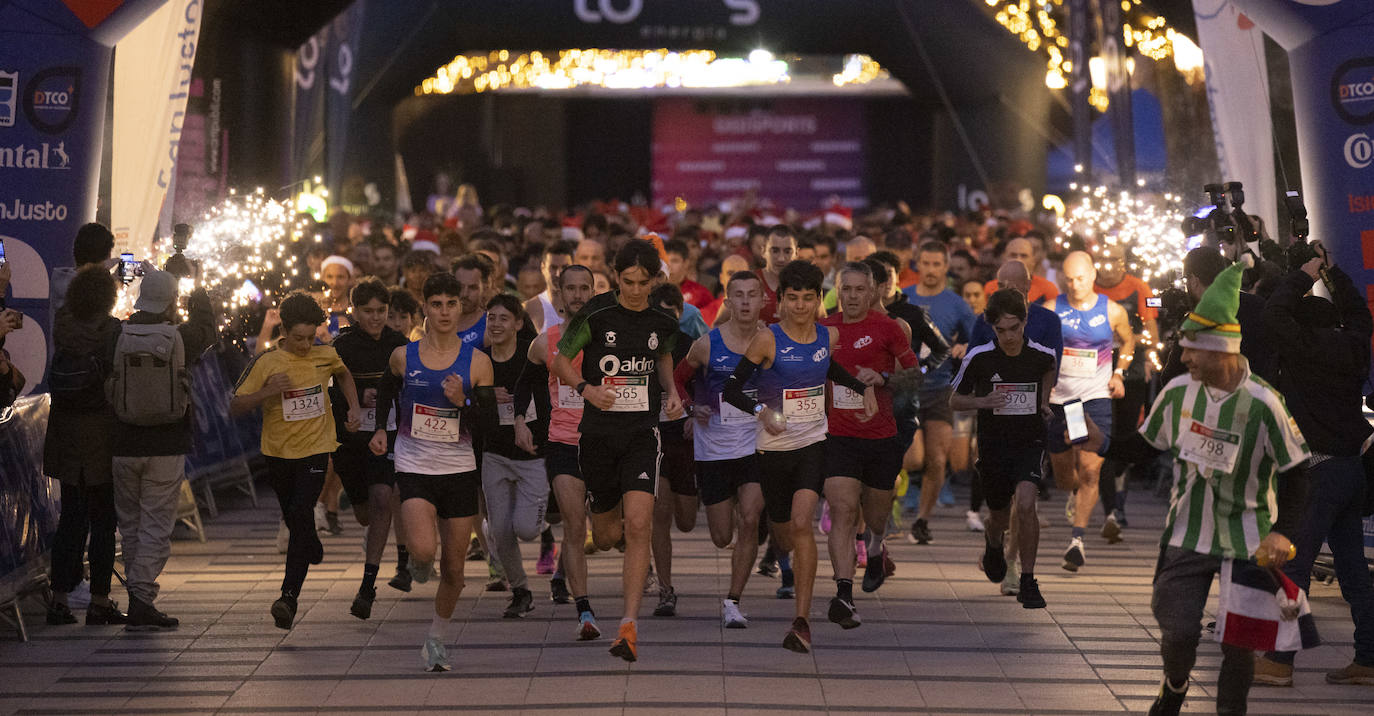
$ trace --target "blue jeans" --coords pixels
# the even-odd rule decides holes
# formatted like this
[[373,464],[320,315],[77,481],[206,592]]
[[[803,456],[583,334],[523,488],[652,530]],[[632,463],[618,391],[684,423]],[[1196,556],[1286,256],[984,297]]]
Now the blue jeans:
[[[1309,494],[1307,510],[1296,543],[1296,558],[1285,565],[1283,572],[1303,590],[1309,589],[1312,566],[1324,540],[1329,546],[1333,555],[1335,573],[1344,599],[1349,604],[1354,624],[1355,662],[1361,665],[1374,667],[1374,589],[1364,553],[1361,511],[1365,499],[1366,481],[1360,457],[1332,457],[1306,470]],[[1280,663],[1293,664],[1294,652],[1270,652],[1267,657]]]

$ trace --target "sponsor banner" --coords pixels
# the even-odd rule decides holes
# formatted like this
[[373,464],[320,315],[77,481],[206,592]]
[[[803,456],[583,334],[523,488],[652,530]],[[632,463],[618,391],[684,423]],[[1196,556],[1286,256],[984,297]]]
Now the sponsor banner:
[[159,231],[159,216],[174,184],[177,158],[185,123],[185,109],[190,87],[203,9],[202,0],[170,0],[122,40],[117,47],[114,75],[111,217],[118,251],[132,251],[139,259],[149,255],[154,236],[170,233],[168,226]]
[[21,399],[10,409],[0,410],[0,603],[4,603],[29,586],[41,575],[41,568],[55,532],[60,511],[60,483],[42,475],[42,456],[49,410],[49,395],[38,395]]
[[366,4],[363,0],[355,0],[349,7],[337,16],[326,30],[327,38],[325,59],[322,70],[328,86],[325,92],[325,106],[326,150],[325,175],[326,185],[334,196],[344,196],[342,184],[345,154],[348,144],[350,119],[353,113],[352,103],[355,93],[356,57],[358,57],[364,24],[363,17]]
[[1262,31],[1230,0],[1193,0],[1200,44],[1205,62],[1206,85],[1214,137],[1223,180],[1244,182],[1247,212],[1262,217],[1267,226],[1274,227],[1278,221],[1272,123],[1267,105],[1269,92]]
[[687,99],[662,99],[655,103],[652,155],[654,204],[670,204],[678,196],[694,204],[723,201],[751,191],[780,205],[805,210],[821,209],[832,196],[844,197],[844,204],[854,207],[866,204],[864,116],[860,103],[809,99],[780,99],[757,104],[760,108],[735,110],[731,105]]
[[177,158],[173,213],[176,222],[192,221],[218,202],[227,194],[227,168],[229,133],[221,121],[224,98],[224,80],[218,76],[206,77],[196,76],[191,81]]

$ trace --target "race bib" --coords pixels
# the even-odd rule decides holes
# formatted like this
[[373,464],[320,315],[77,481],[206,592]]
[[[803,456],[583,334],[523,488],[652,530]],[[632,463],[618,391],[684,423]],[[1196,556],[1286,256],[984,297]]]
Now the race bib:
[[1065,376],[1079,378],[1090,378],[1096,375],[1098,368],[1098,352],[1094,349],[1066,348],[1063,352],[1060,369],[1060,374]]
[[[514,402],[501,402],[497,404],[499,424],[503,426],[513,426],[515,423]],[[537,420],[536,410],[534,401],[531,401],[525,414],[525,422],[528,424]]]
[[648,376],[610,376],[603,378],[602,386],[609,388],[614,392],[615,400],[608,412],[645,412],[649,410],[649,399]]
[[412,407],[411,438],[433,442],[452,443],[459,442],[461,438],[459,433],[460,421],[458,408],[443,408],[417,404]]
[[821,385],[808,388],[794,389],[785,389],[783,393],[783,416],[790,423],[798,423],[815,422],[824,419],[823,401],[825,388]]
[[[377,429],[376,422],[376,407],[372,408],[364,408],[362,422],[359,432],[373,432]],[[396,415],[394,411],[389,415],[387,428],[388,432],[397,430],[396,421]]]
[[1234,470],[1240,447],[1240,435],[1207,426],[1194,420],[1190,422],[1190,427],[1180,438],[1180,458],[1200,468],[1230,473]]
[[574,387],[565,385],[560,382],[557,385],[557,405],[559,408],[572,410],[581,410],[584,406],[583,399],[576,391]]
[[[718,412],[720,424],[724,426],[753,425],[756,421],[754,415],[742,411],[726,401],[722,395],[719,400],[719,408]],[[757,389],[748,389],[743,392],[752,399],[757,399]]]
[[851,389],[845,386],[835,385],[832,392],[832,407],[836,409],[855,410],[860,410],[864,409],[863,394],[855,392]]
[[1021,415],[1032,415],[1038,413],[1037,394],[1038,387],[1036,383],[1004,383],[993,383],[993,392],[1000,395],[1005,394],[1008,398],[1008,402],[1002,407],[993,410],[994,415],[1016,416]]
[[305,420],[321,417],[325,414],[324,389],[320,384],[307,388],[289,390],[282,393],[282,409],[283,419],[289,422]]

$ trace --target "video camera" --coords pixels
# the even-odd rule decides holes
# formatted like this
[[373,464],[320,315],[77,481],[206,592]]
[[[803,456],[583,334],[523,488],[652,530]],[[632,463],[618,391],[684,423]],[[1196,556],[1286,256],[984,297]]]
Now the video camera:
[[175,275],[178,279],[195,277],[196,269],[189,260],[185,257],[184,252],[189,244],[193,230],[189,224],[181,223],[175,225],[173,229],[173,245],[175,252],[164,264],[164,270]]
[[1259,228],[1243,210],[1245,198],[1242,182],[1232,182],[1221,184],[1214,183],[1203,186],[1210,203],[1201,207],[1192,215],[1184,218],[1181,225],[1182,230],[1187,237],[1203,236],[1203,245],[1212,246],[1237,258],[1251,245],[1260,243],[1263,237]]

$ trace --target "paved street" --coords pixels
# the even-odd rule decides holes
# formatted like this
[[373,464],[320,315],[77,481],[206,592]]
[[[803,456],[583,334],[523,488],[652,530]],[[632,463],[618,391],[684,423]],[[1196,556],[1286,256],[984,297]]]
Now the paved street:
[[[640,661],[630,666],[608,655],[609,637],[593,643],[573,642],[574,609],[547,601],[547,577],[534,578],[538,609],[522,621],[499,619],[507,594],[480,592],[486,565],[468,562],[469,585],[454,617],[462,622],[450,674],[421,673],[418,648],[430,620],[433,582],[405,595],[384,585],[393,570],[394,550],[389,546],[372,619],[363,623],[347,613],[362,572],[360,527],[346,520],[344,535],[326,538],[326,562],[312,570],[301,598],[301,620],[291,633],[274,629],[267,608],[278,592],[283,560],[274,547],[277,510],[260,485],[261,509],[225,495],[220,516],[207,524],[210,541],[177,540],[158,606],[183,620],[180,631],[164,634],[123,634],[118,627],[47,627],[31,614],[31,643],[0,640],[0,713],[330,712],[655,713],[838,712],[1022,714],[1143,712],[1159,684],[1157,630],[1149,613],[1150,579],[1164,504],[1142,493],[1133,494],[1127,542],[1109,547],[1097,536],[1088,541],[1087,569],[1073,576],[1057,566],[1067,535],[1060,496],[1040,504],[1054,522],[1042,544],[1040,580],[1050,608],[1026,611],[987,582],[975,566],[980,540],[964,530],[962,508],[942,508],[933,524],[935,543],[920,547],[893,540],[898,572],[876,596],[856,591],[863,627],[847,632],[824,620],[824,606],[832,591],[823,545],[812,655],[797,655],[779,647],[793,604],[773,598],[777,580],[754,576],[741,606],[752,620],[747,630],[722,630],[717,609],[728,580],[728,553],[711,547],[702,516],[694,534],[675,535],[679,617],[640,620]],[[1327,645],[1299,656],[1295,689],[1254,688],[1250,713],[1303,714],[1370,713],[1374,688],[1325,685],[1323,671],[1345,665],[1353,655],[1350,617],[1336,586],[1316,586],[1312,605]],[[619,553],[591,556],[592,599],[604,630],[613,633],[618,616]],[[1220,650],[1208,639],[1202,644],[1188,711],[1209,712]],[[525,545],[531,568],[537,546]]]

